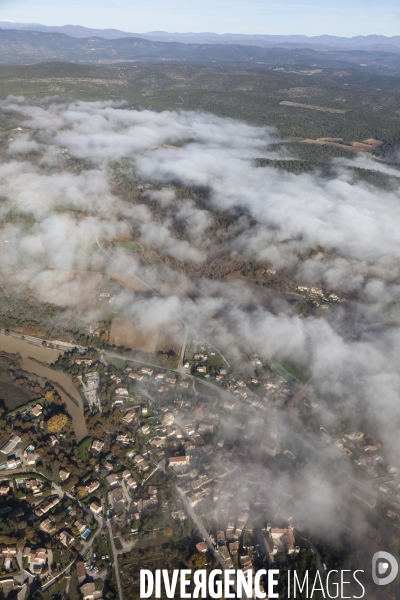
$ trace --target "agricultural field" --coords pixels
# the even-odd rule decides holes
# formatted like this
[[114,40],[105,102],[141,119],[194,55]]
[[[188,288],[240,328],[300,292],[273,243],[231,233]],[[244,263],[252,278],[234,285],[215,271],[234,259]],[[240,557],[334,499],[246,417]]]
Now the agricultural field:
[[156,329],[148,329],[139,327],[127,319],[117,317],[112,320],[110,334],[110,345],[121,346],[135,350],[139,350],[154,354],[156,350],[159,336],[159,331]]
[[124,250],[134,252],[139,252],[143,251],[143,249],[139,243],[132,241],[123,241],[121,242],[113,242],[113,246],[117,248],[121,248]]
[[26,404],[32,400],[38,397],[38,395],[12,383],[7,375],[7,371],[9,367],[9,362],[1,357],[0,359],[0,384],[1,388],[0,397],[0,406],[3,402],[9,411],[11,411]]

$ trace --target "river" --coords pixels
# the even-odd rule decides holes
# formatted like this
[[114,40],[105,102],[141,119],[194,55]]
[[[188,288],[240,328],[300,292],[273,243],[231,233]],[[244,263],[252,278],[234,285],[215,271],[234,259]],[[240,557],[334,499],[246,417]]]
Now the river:
[[[55,361],[60,354],[60,350],[54,350],[33,344],[21,339],[17,339],[3,334],[0,337],[0,350],[10,353],[19,353],[22,357],[20,364],[23,370],[43,378],[57,386],[57,390],[66,406],[67,410],[71,417],[77,441],[79,442],[88,435],[85,419],[82,399],[71,378],[68,374],[58,371],[54,371],[50,367],[37,363],[32,358],[42,362],[50,364]],[[56,385],[58,384],[77,401],[78,406]]]

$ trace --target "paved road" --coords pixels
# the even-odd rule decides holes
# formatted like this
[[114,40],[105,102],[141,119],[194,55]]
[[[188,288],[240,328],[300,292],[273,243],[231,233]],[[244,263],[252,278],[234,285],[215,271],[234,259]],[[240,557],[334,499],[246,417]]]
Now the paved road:
[[[181,499],[187,513],[190,517],[197,527],[204,540],[207,544],[209,551],[214,557],[220,565],[223,571],[227,570],[228,568],[223,558],[219,553],[215,551],[211,538],[203,524],[200,520],[195,512],[180,489],[176,487]],[[236,594],[237,592],[236,577],[232,577],[235,582],[233,586]],[[245,594],[243,597],[246,598]]]
[[108,517],[107,521],[107,525],[109,532],[110,541],[112,549],[114,562],[114,566],[115,572],[118,591],[119,596],[119,600],[123,600],[122,589],[120,581],[119,567],[118,562],[118,554],[115,546],[111,523],[110,519]]

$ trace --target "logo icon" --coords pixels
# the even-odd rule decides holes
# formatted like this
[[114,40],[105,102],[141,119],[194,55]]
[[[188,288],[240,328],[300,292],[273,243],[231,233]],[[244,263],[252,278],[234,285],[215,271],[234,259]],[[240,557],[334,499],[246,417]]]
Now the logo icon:
[[375,553],[372,560],[372,576],[374,583],[381,586],[386,585],[394,581],[398,573],[399,567],[397,562],[395,558],[389,553],[382,551],[378,551],[380,552]]

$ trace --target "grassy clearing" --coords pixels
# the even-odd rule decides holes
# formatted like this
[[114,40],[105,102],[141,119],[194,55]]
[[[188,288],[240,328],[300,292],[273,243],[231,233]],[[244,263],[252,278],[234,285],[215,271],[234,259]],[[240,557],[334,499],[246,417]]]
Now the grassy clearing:
[[128,241],[124,242],[114,242],[113,245],[114,247],[121,248],[128,251],[132,251],[136,252],[143,251],[142,247],[137,243],[133,241]]
[[52,586],[51,586],[44,592],[43,593],[43,600],[52,600],[53,597],[56,596],[61,599],[63,596],[67,586],[67,582],[68,582],[67,578],[64,578],[62,582],[57,582]]
[[7,370],[9,367],[9,363],[5,360],[0,360],[0,397],[4,402],[7,408],[12,411],[25,405],[35,398],[35,394],[30,392],[19,386],[14,385],[7,376]]

